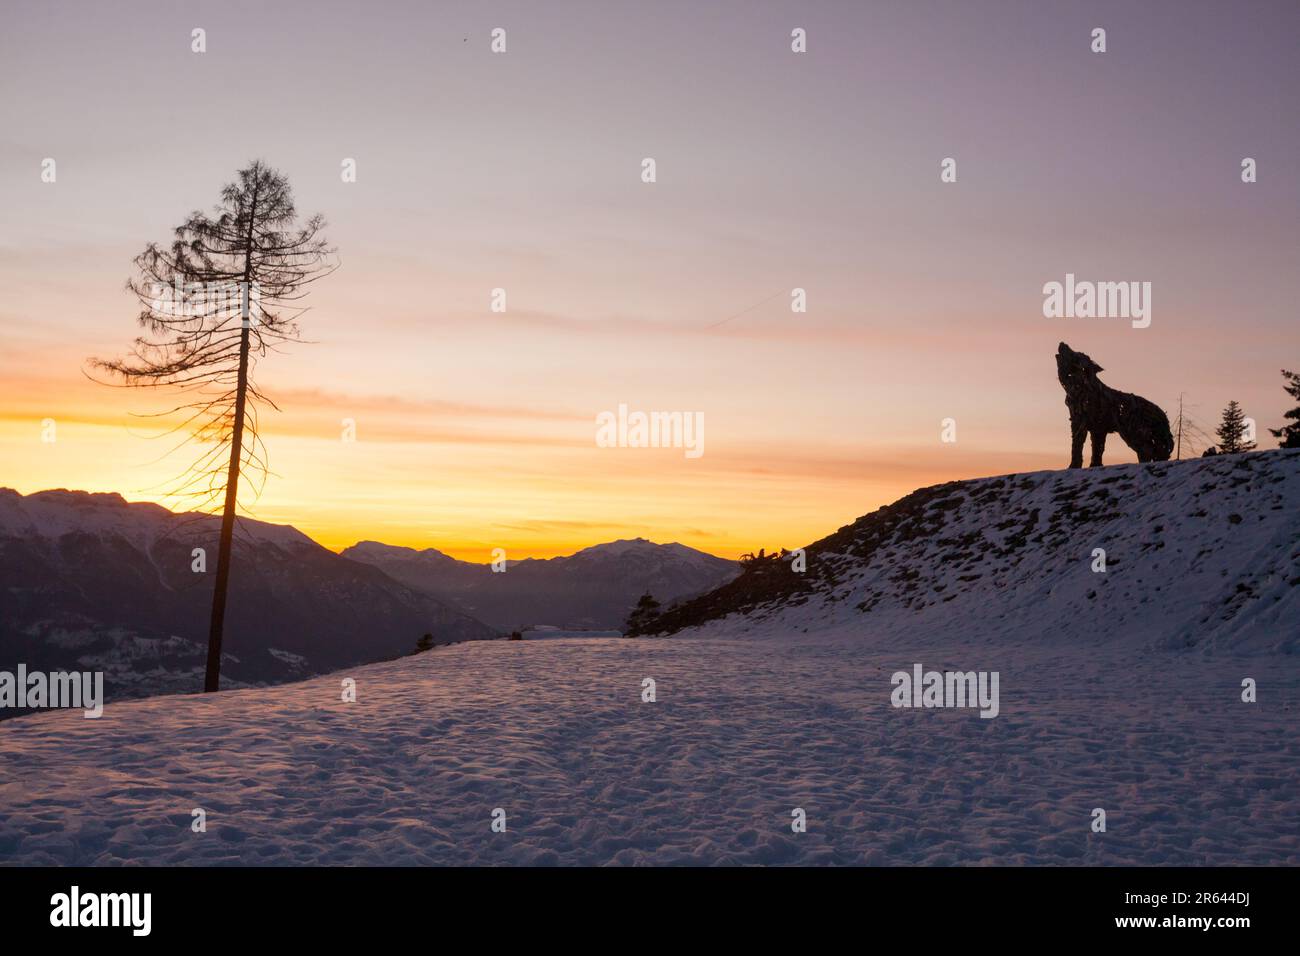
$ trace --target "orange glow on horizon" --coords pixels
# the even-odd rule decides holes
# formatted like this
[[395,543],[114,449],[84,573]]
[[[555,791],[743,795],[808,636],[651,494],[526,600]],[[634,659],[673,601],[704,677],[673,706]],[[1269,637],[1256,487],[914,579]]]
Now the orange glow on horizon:
[[[1043,456],[972,455],[951,449],[895,448],[888,459],[854,458],[852,451],[819,446],[764,448],[751,442],[737,448],[716,440],[702,458],[688,461],[678,449],[598,449],[592,437],[595,424],[581,417],[455,407],[436,414],[421,406],[400,411],[381,400],[351,403],[381,420],[358,419],[356,442],[341,441],[336,424],[340,398],[299,394],[282,415],[269,415],[264,429],[274,472],[259,499],[245,485],[240,502],[252,518],[293,526],[334,552],[366,539],[418,549],[433,548],[462,560],[487,564],[498,547],[511,559],[559,557],[612,539],[642,537],[659,543],[676,542],[729,559],[761,548],[801,547],[921,486],[961,477],[1058,466]],[[183,452],[166,455],[178,438],[159,438],[160,424],[129,415],[132,408],[161,408],[160,395],[108,388],[74,380],[53,395],[35,387],[9,398],[0,421],[0,451],[6,464],[0,483],[24,494],[53,488],[120,493],[127,501],[151,501],[182,512],[187,505],[167,493],[190,458]],[[55,442],[41,442],[42,421],[55,420]]]

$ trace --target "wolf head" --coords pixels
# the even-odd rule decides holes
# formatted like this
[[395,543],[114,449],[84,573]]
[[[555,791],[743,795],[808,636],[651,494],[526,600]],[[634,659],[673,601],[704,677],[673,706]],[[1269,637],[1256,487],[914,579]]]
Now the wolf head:
[[1072,350],[1066,343],[1060,341],[1056,355],[1059,380],[1064,389],[1068,392],[1094,378],[1103,368],[1084,353]]

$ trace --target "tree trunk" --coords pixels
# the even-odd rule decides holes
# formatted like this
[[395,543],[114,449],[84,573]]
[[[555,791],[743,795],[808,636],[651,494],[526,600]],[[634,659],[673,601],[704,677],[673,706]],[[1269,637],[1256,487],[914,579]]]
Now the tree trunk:
[[245,409],[251,320],[251,298],[252,242],[257,203],[257,187],[255,183],[250,212],[243,288],[241,292],[242,325],[236,398],[231,443],[231,452],[220,537],[205,676],[204,693],[219,691],[221,652],[237,503]]

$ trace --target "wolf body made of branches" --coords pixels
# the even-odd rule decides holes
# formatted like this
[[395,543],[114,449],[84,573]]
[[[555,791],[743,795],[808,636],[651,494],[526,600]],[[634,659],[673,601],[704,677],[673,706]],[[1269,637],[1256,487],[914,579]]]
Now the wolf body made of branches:
[[1071,430],[1071,468],[1082,467],[1084,439],[1091,438],[1091,467],[1102,466],[1107,434],[1116,433],[1134,451],[1141,462],[1169,460],[1175,443],[1166,414],[1152,402],[1134,394],[1119,391],[1100,382],[1098,375],[1103,369],[1086,354],[1072,350],[1066,343],[1060,342],[1056,356],[1058,378],[1065,391]]

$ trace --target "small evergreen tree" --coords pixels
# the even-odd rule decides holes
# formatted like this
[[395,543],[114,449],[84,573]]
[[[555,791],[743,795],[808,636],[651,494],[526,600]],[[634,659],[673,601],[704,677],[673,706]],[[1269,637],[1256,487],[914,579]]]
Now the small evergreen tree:
[[[1271,434],[1279,440],[1279,446],[1283,448],[1300,448],[1300,405],[1297,406],[1284,414],[1284,418],[1290,420],[1290,424],[1285,425],[1279,429],[1270,429]],[[1286,383],[1283,388],[1292,398],[1300,402],[1300,373],[1282,370],[1282,374]]]
[[660,609],[660,603],[647,591],[640,598],[628,617],[624,629],[626,634],[636,633],[656,616]]
[[1245,433],[1244,414],[1237,401],[1231,400],[1223,412],[1221,423],[1215,431],[1220,440],[1218,447],[1220,453],[1229,454],[1253,450],[1256,446],[1254,442],[1245,440]]
[[417,642],[414,653],[421,653],[432,649],[435,645],[434,638],[431,633],[425,633]]

